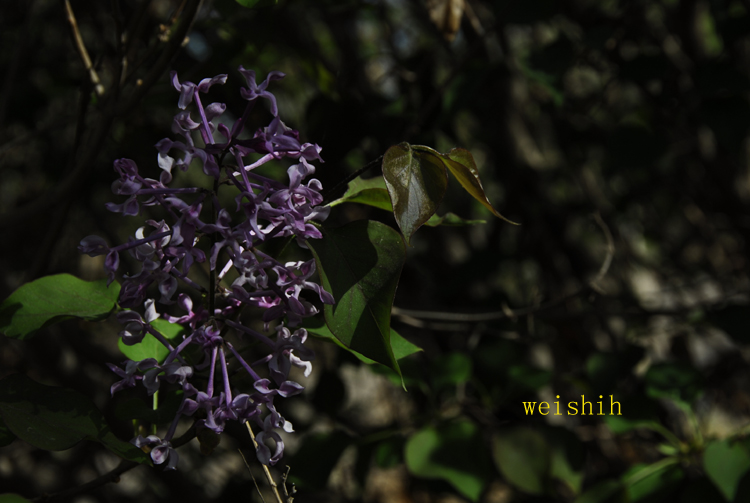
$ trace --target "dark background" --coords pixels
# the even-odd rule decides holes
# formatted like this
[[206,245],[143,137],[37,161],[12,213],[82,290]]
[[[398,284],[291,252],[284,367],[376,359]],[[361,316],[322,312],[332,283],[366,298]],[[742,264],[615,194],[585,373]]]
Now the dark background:
[[[685,444],[678,464],[643,494],[620,488],[611,497],[640,501],[722,501],[706,476],[703,453],[710,439],[742,435],[750,413],[748,277],[747,241],[750,235],[750,142],[750,3],[746,0],[467,0],[279,1],[245,8],[234,2],[71,0],[81,35],[105,92],[97,97],[72,36],[63,1],[33,0],[0,4],[0,295],[4,298],[26,281],[63,271],[88,279],[102,278],[101,262],[77,254],[81,237],[95,233],[120,243],[140,224],[106,211],[115,158],[134,158],[145,172],[157,173],[155,142],[168,135],[178,96],[167,80],[171,68],[187,81],[229,72],[228,84],[211,92],[241,114],[239,65],[258,71],[259,80],[274,69],[288,76],[272,85],[283,120],[324,149],[317,177],[330,188],[398,142],[428,145],[442,152],[461,146],[474,153],[489,200],[519,227],[497,220],[453,183],[441,210],[488,222],[480,226],[423,228],[414,236],[396,298],[393,327],[426,350],[404,362],[408,393],[348,355],[319,343],[315,374],[304,398],[288,405],[297,430],[285,458],[300,489],[296,501],[463,502],[455,488],[403,464],[404,445],[416,432],[468,422],[477,430],[454,446],[447,439],[435,463],[467,469],[484,481],[483,502],[572,501],[585,490],[664,458],[664,436],[653,429],[618,427],[595,416],[525,417],[520,402],[614,395],[628,418],[655,421]],[[28,342],[0,339],[0,375],[22,372],[41,382],[75,388],[87,394],[116,422],[108,390],[114,378],[102,363],[116,361],[116,326],[69,322],[47,330]],[[179,472],[163,474],[140,468],[79,501],[256,501],[251,479],[235,449],[248,443],[239,430],[208,458],[186,446]],[[60,453],[39,452],[18,441],[0,450],[0,487],[32,497],[80,484],[115,466],[117,461],[93,443]],[[511,474],[508,467],[546,459],[560,442],[577,477],[560,476],[543,461],[535,479]],[[377,209],[343,206],[330,219],[331,225],[370,217],[394,225],[393,217]],[[159,36],[195,20],[185,48]],[[455,34],[440,9],[456,6]],[[744,501],[750,481],[741,481],[735,501]],[[524,438],[530,443],[505,449],[508,438]],[[128,424],[119,424],[121,437],[128,438]]]

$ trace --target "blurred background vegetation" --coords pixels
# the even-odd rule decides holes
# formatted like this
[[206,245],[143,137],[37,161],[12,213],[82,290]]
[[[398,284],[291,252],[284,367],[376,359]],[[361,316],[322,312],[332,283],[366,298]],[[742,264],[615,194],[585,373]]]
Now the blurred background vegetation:
[[[461,146],[473,152],[490,201],[519,227],[495,219],[457,187],[450,188],[443,210],[488,222],[478,226],[423,228],[414,237],[395,302],[393,327],[425,350],[402,361],[408,393],[392,382],[394,377],[322,342],[306,393],[285,407],[296,428],[284,459],[302,502],[459,502],[750,501],[750,439],[744,438],[750,415],[750,287],[746,244],[750,238],[750,105],[750,2],[744,0],[281,0],[244,7],[233,0],[69,0],[100,88],[95,87],[74,39],[64,1],[32,0],[0,3],[0,294],[3,298],[25,282],[47,274],[69,272],[89,280],[104,277],[100,262],[79,255],[75,246],[89,233],[122,243],[138,224],[106,211],[115,158],[132,157],[145,173],[157,173],[155,142],[169,134],[177,97],[167,78],[173,68],[184,81],[230,73],[228,84],[211,92],[239,114],[239,64],[264,75],[274,69],[288,74],[273,87],[283,121],[323,148],[317,177],[330,188],[401,140],[445,150]],[[130,425],[117,419],[117,399],[109,399],[110,374],[102,362],[117,362],[116,327],[72,322],[55,327],[31,341],[0,340],[0,375],[23,371],[39,381],[79,389],[92,398],[128,439]],[[236,447],[249,451],[249,440],[239,429],[207,458],[193,445],[181,449],[181,469],[174,474],[139,468],[106,487],[74,501],[260,501]],[[78,485],[116,466],[118,461],[91,443],[60,453],[39,452],[18,441],[0,449],[0,487],[29,497]],[[622,416],[525,415],[522,401],[557,401],[614,396],[622,405]],[[368,217],[394,225],[391,215],[375,209],[344,205],[331,215],[330,225]],[[252,474],[266,485],[251,455]]]

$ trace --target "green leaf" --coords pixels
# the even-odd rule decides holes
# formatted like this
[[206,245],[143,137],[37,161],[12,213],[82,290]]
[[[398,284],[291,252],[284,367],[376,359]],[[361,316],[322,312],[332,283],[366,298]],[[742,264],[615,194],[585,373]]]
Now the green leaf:
[[583,469],[586,455],[583,445],[575,434],[563,427],[547,429],[546,438],[550,446],[551,457],[550,458],[550,476],[565,483],[574,494],[579,494],[584,477]]
[[279,0],[235,0],[238,4],[242,6],[247,8],[260,7],[264,7],[277,4]]
[[16,438],[4,422],[0,416],[0,447],[6,446],[12,443]]
[[508,368],[509,383],[513,386],[523,390],[535,391],[548,383],[552,378],[552,372],[534,367],[524,363],[512,365]]
[[148,458],[141,450],[126,442],[119,440],[111,431],[103,416],[90,399],[74,390],[42,385],[21,374],[13,374],[0,380],[0,415],[13,434],[34,446],[42,449],[55,451],[69,449],[82,440],[90,440],[98,442],[120,457],[142,463],[148,463]]
[[392,213],[393,209],[384,178],[381,176],[368,179],[358,177],[349,182],[347,190],[342,197],[330,203],[329,206],[333,207],[345,202],[359,203],[369,205]]
[[432,365],[432,381],[435,389],[440,389],[444,387],[464,383],[471,379],[472,373],[472,362],[469,356],[456,352],[443,355],[435,360]]
[[[393,209],[384,178],[380,176],[369,179],[365,179],[358,177],[349,182],[348,188],[342,197],[330,203],[329,206],[333,207],[346,202],[363,204],[378,208],[392,213]],[[468,220],[449,212],[442,216],[434,214],[423,224],[431,227],[442,226],[461,226],[485,224],[486,220]]]
[[597,352],[590,355],[586,363],[586,371],[591,385],[596,394],[606,394],[614,389],[620,370],[620,360],[619,355],[612,353],[603,353]]
[[624,496],[625,491],[621,482],[617,480],[605,480],[590,488],[575,500],[575,503],[600,503],[620,501],[624,501],[625,495]]
[[603,420],[614,434],[621,434],[637,428],[645,428],[654,430],[658,428],[659,423],[653,420],[645,419],[637,419],[627,418],[623,416],[612,415],[608,415],[603,418]]
[[306,241],[313,252],[323,287],[336,299],[336,305],[325,305],[324,310],[327,325],[336,338],[349,348],[371,359],[388,366],[401,375],[393,350],[390,338],[390,315],[396,288],[405,258],[405,250],[403,240],[396,231],[382,223],[365,220],[352,222],[338,229],[324,229],[323,239]]
[[446,166],[456,178],[468,193],[484,206],[494,215],[514,225],[520,225],[509,220],[499,213],[492,205],[485,194],[474,159],[469,151],[461,148],[456,148],[446,154],[442,154],[441,157]]
[[648,497],[650,501],[668,501],[670,493],[680,484],[685,475],[682,469],[675,465],[676,459],[672,458],[665,458],[650,465],[637,465],[625,473],[621,479],[626,487],[626,492],[628,496],[628,501],[636,502]]
[[[170,352],[162,343],[149,333],[144,338],[140,343],[130,346],[125,345],[120,337],[118,341],[118,347],[122,353],[130,359],[137,362],[147,358],[154,358],[161,364]],[[155,319],[150,325],[164,336],[168,340],[173,340],[185,332],[184,327],[178,324],[174,324],[162,319]]]
[[471,225],[486,224],[486,220],[466,220],[450,212],[442,216],[432,215],[424,225],[432,227],[441,226],[464,226]]
[[383,176],[393,205],[394,216],[407,242],[418,228],[427,222],[437,210],[447,190],[447,170],[438,153],[427,147],[413,147],[407,143],[402,143],[388,149],[384,155],[382,165]]
[[694,368],[685,362],[668,362],[651,365],[645,376],[648,395],[655,398],[669,398],[687,404],[696,399],[702,391],[701,389],[702,375]]
[[19,495],[15,494],[8,493],[0,495],[0,503],[31,503],[31,501]]
[[739,442],[728,440],[711,442],[704,452],[703,465],[707,475],[728,501],[733,501],[741,479],[750,468],[750,454]]
[[542,434],[536,430],[526,427],[507,429],[498,431],[493,439],[493,456],[497,466],[507,481],[526,492],[536,495],[543,494],[548,483],[550,464],[550,448]]
[[60,274],[43,277],[20,287],[0,305],[0,332],[11,338],[26,339],[39,329],[73,317],[89,320],[100,320],[106,318],[115,307],[120,289],[119,283],[114,283],[107,289],[106,280],[86,282],[68,274]]
[[472,422],[463,420],[434,427],[427,427],[409,438],[405,447],[405,459],[407,468],[413,475],[425,478],[445,480],[464,496],[473,501],[478,501],[490,477],[481,433],[478,427]]
[[[364,363],[369,364],[379,363],[364,356],[341,343],[324,323],[319,325],[314,323],[311,318],[307,318],[302,324],[309,334],[319,338],[327,340],[334,343],[340,347],[351,353]],[[422,349],[401,336],[392,327],[390,330],[390,342],[393,353],[395,359],[398,360],[422,350]]]

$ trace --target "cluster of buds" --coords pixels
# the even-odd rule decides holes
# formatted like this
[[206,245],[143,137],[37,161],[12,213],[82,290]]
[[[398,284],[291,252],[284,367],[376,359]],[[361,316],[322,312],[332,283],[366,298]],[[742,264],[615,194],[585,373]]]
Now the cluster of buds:
[[[111,393],[140,384],[152,395],[163,385],[180,386],[184,398],[165,436],[139,436],[132,442],[139,447],[149,446],[153,462],[175,468],[178,456],[171,442],[181,416],[197,416],[197,426],[220,434],[228,420],[252,421],[259,427],[257,456],[263,464],[275,464],[283,454],[284,444],[277,430],[293,431],[274,405],[274,398],[298,395],[304,387],[288,378],[292,366],[300,367],[308,377],[314,353],[304,345],[308,332],[299,326],[303,318],[317,314],[318,308],[299,294],[310,289],[323,303],[334,304],[333,297],[310,279],[315,271],[315,261],[282,263],[256,247],[272,238],[295,239],[305,249],[305,240],[322,237],[317,223],[327,218],[329,207],[322,206],[321,185],[315,178],[303,183],[315,170],[311,162],[322,161],[318,145],[300,142],[298,133],[280,121],[275,97],[267,89],[269,83],[285,75],[272,71],[260,85],[256,83],[254,71],[238,68],[248,84],[240,93],[248,103],[243,114],[232,126],[212,122],[224,114],[227,105],[215,102],[204,107],[201,98],[213,85],[226,83],[226,74],[199,82],[181,82],[173,71],[170,81],[181,95],[171,131],[180,137],[157,142],[159,179],[142,177],[134,160],[120,158],[113,165],[120,178],[111,185],[114,193],[128,198],[121,204],[108,203],[107,209],[130,216],[140,215],[143,207],[161,206],[165,220],[148,220],[127,243],[111,247],[98,235],[83,238],[78,250],[91,256],[105,255],[105,268],[111,284],[120,266],[120,255],[125,252],[142,265],[139,272],[123,276],[119,304],[126,309],[116,315],[124,327],[120,334],[124,345],[138,344],[150,333],[170,351],[162,363],[153,358],[109,366],[122,379],[111,387]],[[193,165],[213,181],[213,190],[199,187],[169,187],[176,167],[185,172]],[[268,100],[273,118],[268,126],[240,139],[254,105],[261,98]],[[287,169],[289,182],[284,184],[253,171],[267,162],[287,158],[296,162]],[[250,364],[226,338],[231,332],[255,342],[254,347],[265,348],[264,356]],[[261,308],[265,332],[276,332],[271,337],[241,324],[240,315],[244,307]],[[247,372],[254,383],[249,393],[241,393],[230,384],[228,361]],[[159,317],[186,328],[180,341],[170,341],[151,324]],[[192,266],[208,262],[210,284],[205,288],[190,274]],[[224,185],[237,190],[233,206],[222,207],[217,193]],[[178,293],[180,285],[199,294],[207,305],[195,306],[189,293]],[[200,359],[187,358],[186,347],[199,347]],[[166,306],[174,306],[182,316],[166,314]],[[237,278],[230,284],[224,278],[233,269]],[[191,105],[198,110],[195,119],[187,108]],[[207,383],[200,389],[192,383]]]

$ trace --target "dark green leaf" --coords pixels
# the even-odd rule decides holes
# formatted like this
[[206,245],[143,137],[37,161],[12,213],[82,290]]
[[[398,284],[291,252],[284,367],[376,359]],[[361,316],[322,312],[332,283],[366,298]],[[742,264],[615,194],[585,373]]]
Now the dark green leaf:
[[[118,341],[118,346],[121,352],[131,360],[136,361],[140,361],[147,358],[154,358],[161,364],[169,353],[169,349],[166,347],[151,334],[147,334],[140,343],[130,346],[125,345],[120,337]],[[157,319],[150,323],[153,328],[163,335],[166,339],[171,341],[175,339],[184,332],[184,327],[178,324],[174,324],[162,319]]]
[[597,353],[591,355],[586,363],[586,371],[592,388],[595,394],[604,394],[613,391],[620,370],[619,355],[612,353]]
[[550,476],[561,481],[566,484],[571,491],[575,494],[579,493],[584,476],[583,470],[585,459],[585,451],[583,445],[575,434],[563,427],[547,429],[545,437],[550,447]]
[[408,439],[405,448],[405,459],[407,468],[413,474],[419,477],[445,480],[464,496],[473,501],[478,501],[481,494],[489,479],[486,457],[479,428],[472,422],[464,420],[446,424],[436,427],[429,427],[420,431]]
[[388,149],[383,158],[382,169],[387,189],[391,199],[395,218],[408,243],[416,230],[426,222],[437,210],[446,192],[448,180],[446,168],[438,153],[426,147],[413,147],[407,143],[402,143]]
[[0,416],[0,447],[6,446],[13,442],[16,438],[4,422]]
[[404,442],[401,437],[393,437],[377,444],[374,454],[374,460],[378,467],[383,468],[393,468],[403,461]]
[[670,362],[651,365],[645,376],[649,397],[668,398],[686,403],[692,402],[701,392],[701,386],[702,378],[700,373],[689,364],[682,362]]
[[381,176],[368,179],[363,179],[359,177],[349,182],[347,190],[342,197],[330,203],[329,206],[333,207],[344,202],[348,202],[364,204],[368,205],[391,212],[393,209],[384,178]]
[[[658,415],[656,406],[654,402],[646,397],[641,395],[620,398],[618,397],[616,401],[620,403],[620,411],[615,409],[615,415],[607,415],[603,417],[604,421],[611,430],[616,434],[620,434],[640,427],[656,430],[662,428],[658,421]],[[621,412],[622,415],[617,415],[617,412]]]
[[670,460],[666,459],[650,465],[639,465],[626,472],[622,478],[628,497],[628,501],[635,502],[648,498],[648,501],[669,501],[668,497],[681,482],[685,475],[682,469],[674,464],[664,464]]
[[12,494],[8,493],[9,494],[4,494],[0,495],[0,503],[31,503],[31,501],[21,496],[16,494]]
[[446,154],[440,155],[445,165],[457,179],[467,192],[489,210],[494,215],[514,225],[519,225],[509,220],[500,214],[492,205],[485,194],[474,159],[469,151],[461,148],[456,148]]
[[[337,339],[325,324],[317,324],[309,319],[303,322],[303,327],[307,329],[308,333],[313,336],[328,340],[336,344],[340,347],[351,353],[363,362],[369,364],[375,364],[377,362],[347,347]],[[397,360],[423,350],[406,339],[405,339],[392,328],[390,330],[390,342],[394,357]]]
[[439,389],[445,386],[455,385],[466,382],[471,378],[472,372],[472,362],[468,355],[460,353],[450,353],[437,358],[432,365],[432,381],[435,389]]
[[590,488],[575,500],[575,503],[612,503],[625,501],[625,491],[621,482],[617,480],[605,480]]
[[710,443],[704,453],[703,465],[708,477],[717,487],[728,501],[733,501],[740,481],[745,473],[750,469],[750,454],[745,447],[738,442],[730,440],[723,440]]
[[277,4],[279,0],[236,0],[237,3],[242,6],[248,8],[259,7],[263,7]]
[[325,229],[323,239],[307,241],[315,257],[323,287],[332,294],[336,301],[335,305],[325,305],[324,311],[327,325],[336,338],[347,347],[400,373],[390,339],[390,315],[396,288],[405,258],[405,250],[402,238],[396,231],[384,224],[373,221],[355,221],[337,229]]
[[659,427],[659,424],[655,420],[641,419],[637,419],[627,418],[623,416],[611,415],[606,415],[603,419],[612,432],[616,434],[621,434],[634,429],[639,428],[655,429]]
[[523,390],[535,391],[548,383],[552,377],[552,372],[545,370],[536,368],[524,363],[509,366],[508,375],[510,384]]
[[105,280],[94,282],[86,282],[68,274],[43,277],[20,287],[0,305],[0,331],[9,337],[23,339],[27,338],[39,329],[73,317],[89,320],[98,320],[106,318],[115,307],[120,289],[119,283],[112,283],[108,289]]
[[682,492],[680,503],[693,503],[722,502],[723,496],[710,480],[705,477],[692,480],[685,487]]
[[13,374],[0,380],[0,414],[11,432],[21,439],[39,448],[56,451],[70,448],[82,440],[92,440],[100,443],[120,457],[142,463],[148,462],[148,458],[141,450],[126,442],[119,440],[111,431],[101,413],[88,398],[74,390],[47,386],[37,383],[21,374]]
[[542,434],[536,430],[526,427],[517,428],[498,431],[493,440],[493,456],[496,464],[507,481],[526,492],[538,495],[543,493],[546,487],[550,468],[550,448]]

